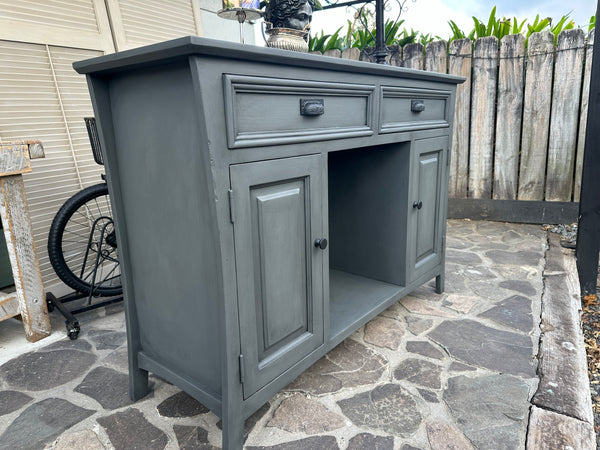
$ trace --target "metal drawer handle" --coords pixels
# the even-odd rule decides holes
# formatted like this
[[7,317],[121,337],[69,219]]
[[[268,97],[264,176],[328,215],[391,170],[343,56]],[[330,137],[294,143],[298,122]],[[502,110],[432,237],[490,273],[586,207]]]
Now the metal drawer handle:
[[300,114],[304,116],[315,116],[324,114],[324,99],[300,99]]
[[421,209],[423,205],[422,201],[415,201],[412,206],[414,206],[412,207],[420,210]]
[[412,100],[411,103],[411,111],[414,112],[418,112],[416,113],[423,112],[425,109],[425,105],[423,101],[424,100]]

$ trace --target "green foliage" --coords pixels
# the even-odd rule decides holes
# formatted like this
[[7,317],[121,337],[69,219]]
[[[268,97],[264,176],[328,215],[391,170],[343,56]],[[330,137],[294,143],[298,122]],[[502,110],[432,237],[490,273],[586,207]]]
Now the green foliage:
[[[575,24],[570,18],[570,13],[563,15],[555,25],[550,17],[540,19],[539,13],[533,22],[528,23],[527,19],[520,21],[515,17],[512,19],[503,17],[502,19],[496,18],[496,6],[492,10],[486,23],[476,17],[472,17],[474,24],[473,28],[467,35],[453,20],[447,21],[452,33],[449,38],[449,42],[458,39],[468,38],[474,40],[484,37],[493,36],[497,37],[499,41],[506,35],[515,34],[523,34],[527,39],[531,34],[547,30],[552,32],[556,40],[562,31],[574,28]],[[593,16],[590,22],[596,22]]]
[[568,14],[563,16],[555,26],[551,26],[550,30],[554,34],[555,38],[555,43],[557,42],[559,34],[564,30],[573,29],[575,25],[573,21],[569,21],[569,19],[570,13]]
[[331,35],[329,34],[325,35],[322,30],[320,35],[310,36],[309,41],[309,50],[310,52],[317,51],[323,52],[323,49],[326,41]]
[[[345,35],[340,37],[340,33],[343,27],[339,29],[332,35],[321,33],[310,37],[309,44],[309,51],[317,51],[324,52],[331,49],[337,49],[341,51],[347,48],[358,48],[360,51],[367,47],[371,47],[375,46],[376,31],[375,28],[368,30],[361,27],[356,28],[356,22],[348,20]],[[411,29],[410,31],[402,27],[404,20],[395,21],[389,20],[385,23],[386,46],[396,45],[403,46],[410,43],[420,42],[424,45],[434,40],[434,37],[429,34],[423,35],[418,32]]]
[[[555,24],[550,17],[540,19],[539,13],[532,22],[525,19],[520,21],[516,18],[497,17],[497,9],[494,5],[486,21],[473,17],[473,29],[468,32],[463,31],[452,19],[448,21],[451,32],[448,42],[458,39],[463,39],[467,38],[473,41],[482,37],[495,36],[499,41],[505,36],[513,34],[522,34],[527,38],[536,32],[549,31],[553,33],[556,41],[562,31],[574,28],[575,24],[570,18],[570,13],[562,16]],[[341,28],[332,35],[321,34],[310,38],[309,51],[324,51],[335,48],[341,50],[353,47],[362,50],[366,47],[375,47],[375,27],[371,24],[367,30],[359,22],[357,16],[353,21],[348,20],[344,36],[340,36]],[[442,40],[439,36],[434,36],[403,27],[404,20],[393,21],[388,19],[385,24],[386,45],[390,46],[395,45],[403,46],[412,43],[421,43],[424,47],[435,39]],[[595,25],[595,16],[591,16],[588,31],[593,29]],[[373,24],[372,17],[365,16],[362,21]]]

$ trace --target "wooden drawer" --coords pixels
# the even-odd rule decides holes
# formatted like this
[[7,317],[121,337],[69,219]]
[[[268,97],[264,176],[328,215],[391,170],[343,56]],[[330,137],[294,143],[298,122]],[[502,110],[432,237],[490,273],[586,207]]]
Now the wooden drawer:
[[232,75],[224,75],[224,90],[228,147],[232,149],[306,142],[374,135],[372,107],[375,87],[371,85],[306,81]]
[[389,133],[436,128],[448,127],[451,108],[450,99],[451,91],[407,88],[382,86],[381,89],[379,133]]

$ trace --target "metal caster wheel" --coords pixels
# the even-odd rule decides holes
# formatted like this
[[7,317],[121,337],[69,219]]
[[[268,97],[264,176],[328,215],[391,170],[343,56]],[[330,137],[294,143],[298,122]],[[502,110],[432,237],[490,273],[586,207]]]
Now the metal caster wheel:
[[80,332],[80,327],[78,326],[70,327],[68,324],[67,327],[67,336],[68,336],[70,340],[75,340],[77,339]]

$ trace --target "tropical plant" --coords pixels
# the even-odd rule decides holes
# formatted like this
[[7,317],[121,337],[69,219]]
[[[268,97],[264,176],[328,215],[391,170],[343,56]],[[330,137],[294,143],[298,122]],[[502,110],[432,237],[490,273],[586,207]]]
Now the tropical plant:
[[540,14],[537,14],[535,19],[533,23],[534,24],[528,24],[527,26],[527,30],[526,37],[528,38],[531,34],[542,31],[549,26],[550,26],[551,22],[552,19],[548,17],[544,19],[540,20],[539,15]]
[[569,14],[563,16],[554,26],[550,25],[551,27],[551,31],[555,37],[555,43],[557,42],[559,34],[564,30],[573,29],[575,25],[574,21],[569,21],[570,12]]
[[329,34],[325,35],[321,29],[321,35],[310,36],[308,46],[308,50],[311,52],[318,51],[323,52],[324,50],[323,49],[327,40],[331,35]]
[[[562,31],[574,28],[575,24],[570,18],[570,13],[562,16],[554,25],[552,18],[548,17],[541,19],[539,13],[531,23],[527,19],[519,20],[515,17],[509,18],[496,16],[497,9],[494,5],[486,21],[481,20],[473,16],[473,29],[466,33],[452,20],[447,21],[451,31],[449,42],[458,39],[463,39],[467,38],[473,41],[482,37],[495,36],[500,41],[504,36],[512,34],[523,34],[527,39],[531,34],[547,30],[553,33],[556,41]],[[365,16],[359,23],[358,13],[351,22],[349,19],[344,36],[340,36],[342,28],[338,29],[333,35],[320,34],[311,38],[309,44],[310,51],[324,51],[335,48],[342,50],[353,47],[362,50],[366,47],[373,47],[375,43],[376,31],[371,19]],[[396,45],[403,46],[408,44],[418,42],[425,46],[435,38],[430,34],[423,34],[413,29],[408,30],[403,26],[405,20],[387,20],[385,26],[386,46]],[[592,30],[595,25],[595,16],[591,16],[588,31]],[[360,24],[368,24],[366,28]],[[442,40],[438,35],[435,39]]]

